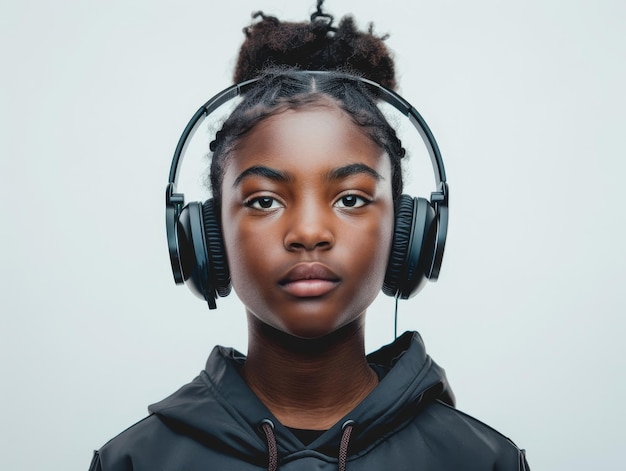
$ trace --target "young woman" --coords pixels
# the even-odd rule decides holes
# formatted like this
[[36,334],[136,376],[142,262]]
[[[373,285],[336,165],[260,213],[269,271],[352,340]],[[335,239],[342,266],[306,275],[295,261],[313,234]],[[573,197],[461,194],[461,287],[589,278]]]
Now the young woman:
[[[137,470],[382,470],[515,470],[528,469],[523,453],[506,437],[454,408],[454,399],[443,372],[426,354],[418,333],[405,333],[393,343],[366,357],[364,349],[365,312],[382,288],[393,292],[394,246],[407,198],[402,193],[401,157],[405,154],[399,139],[378,108],[370,88],[355,73],[391,89],[395,87],[393,63],[380,37],[357,31],[351,18],[344,18],[336,29],[318,1],[318,10],[309,23],[286,23],[259,13],[260,20],[247,29],[235,75],[235,82],[259,78],[242,93],[242,100],[212,142],[211,180],[213,199],[175,218],[201,218],[207,244],[217,253],[207,276],[220,295],[227,295],[231,283],[246,309],[249,329],[247,357],[231,349],[215,347],[202,374],[168,398],[150,407],[150,415],[97,450],[90,469],[108,471]],[[196,288],[213,303],[201,281]],[[179,273],[180,278],[194,278],[195,274]],[[189,236],[183,228],[177,237]],[[310,74],[303,71],[336,71]]]

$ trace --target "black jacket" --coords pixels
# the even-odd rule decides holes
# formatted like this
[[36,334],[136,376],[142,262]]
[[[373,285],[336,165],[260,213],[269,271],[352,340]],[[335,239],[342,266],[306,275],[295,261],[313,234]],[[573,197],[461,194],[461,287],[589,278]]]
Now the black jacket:
[[[246,357],[231,348],[215,347],[199,376],[171,396],[149,408],[150,415],[111,440],[95,454],[89,471],[209,471],[214,470],[241,471],[271,469],[285,471],[386,470],[529,470],[524,455],[510,440],[486,425],[454,408],[454,400],[443,371],[426,353],[418,333],[406,333],[391,344],[368,356],[368,360],[381,378],[378,386],[347,417],[305,447],[292,432],[280,424],[246,385],[238,371]],[[278,457],[269,458],[275,445]]]

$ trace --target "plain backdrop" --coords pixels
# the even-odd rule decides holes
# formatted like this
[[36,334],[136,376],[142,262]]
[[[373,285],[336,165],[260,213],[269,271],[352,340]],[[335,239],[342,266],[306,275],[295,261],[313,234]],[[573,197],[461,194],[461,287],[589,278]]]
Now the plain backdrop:
[[[433,358],[445,368],[461,409],[488,423],[525,448],[533,470],[619,469],[623,465],[626,382],[624,376],[624,275],[626,227],[623,210],[625,161],[626,3],[617,0],[439,1],[368,1],[328,0],[327,10],[338,17],[352,12],[362,27],[374,20],[376,33],[389,33],[388,45],[396,54],[401,94],[422,112],[440,143],[450,184],[450,231],[441,278],[416,297],[399,305],[399,330],[419,329]],[[164,193],[171,156],[182,129],[196,109],[213,94],[230,84],[236,54],[252,12],[261,9],[285,19],[304,20],[314,11],[314,0],[159,1],[2,0],[0,14],[0,170],[1,264],[0,311],[0,470],[87,470],[93,450],[146,414],[146,406],[161,399],[198,374],[215,343],[247,350],[244,311],[234,295],[218,301],[218,311],[210,311],[184,287],[174,286],[167,254],[164,221]],[[210,128],[205,128],[184,164],[184,191],[190,200],[209,197],[202,190]],[[381,295],[368,313],[367,348],[373,350],[393,339],[393,300]],[[408,193],[428,196],[435,186],[418,142],[410,151]]]

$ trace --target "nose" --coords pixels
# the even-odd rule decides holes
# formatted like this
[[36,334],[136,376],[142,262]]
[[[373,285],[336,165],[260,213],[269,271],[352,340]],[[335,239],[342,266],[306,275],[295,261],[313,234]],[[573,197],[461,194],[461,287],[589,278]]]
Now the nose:
[[332,229],[332,213],[314,205],[306,205],[301,207],[293,209],[293,212],[288,222],[288,228],[284,240],[284,245],[287,250],[292,251],[304,250],[307,251],[318,249],[323,250],[327,250],[333,247],[335,241]]

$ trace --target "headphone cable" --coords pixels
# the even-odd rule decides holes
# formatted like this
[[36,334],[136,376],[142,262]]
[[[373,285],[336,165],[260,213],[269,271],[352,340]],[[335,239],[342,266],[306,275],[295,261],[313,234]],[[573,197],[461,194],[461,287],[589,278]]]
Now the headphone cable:
[[398,301],[399,297],[396,293],[395,299],[395,303],[394,320],[394,342],[397,338],[397,334],[398,318]]

